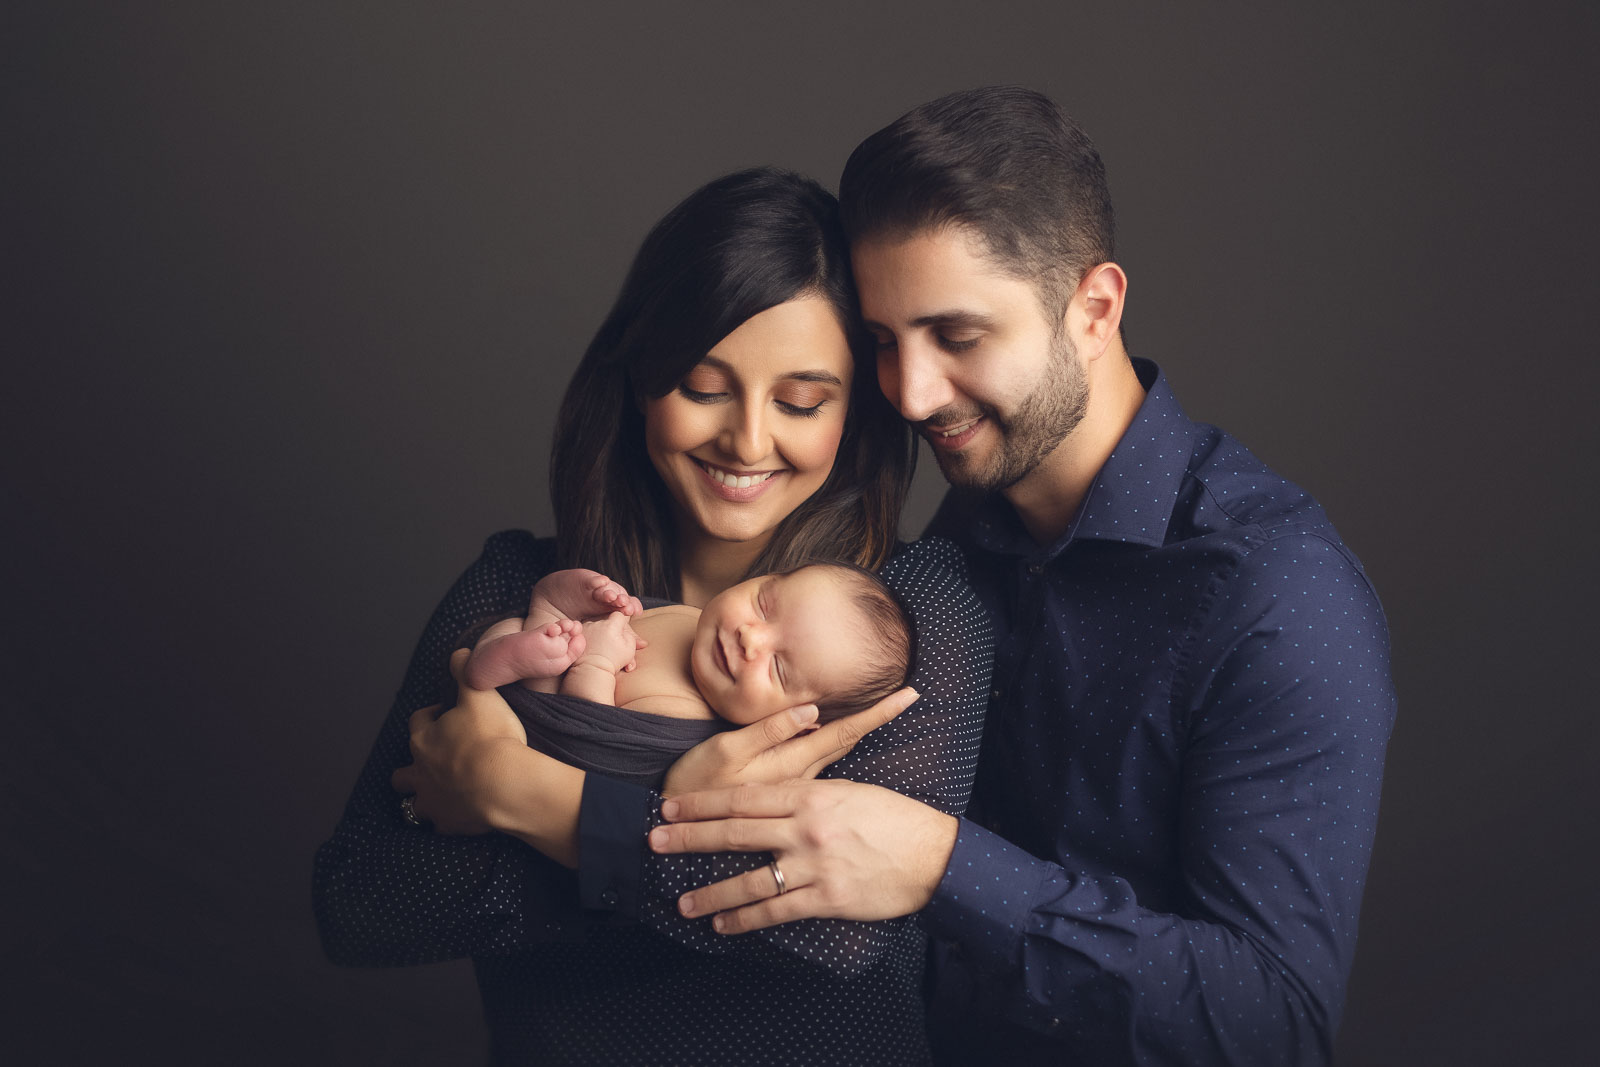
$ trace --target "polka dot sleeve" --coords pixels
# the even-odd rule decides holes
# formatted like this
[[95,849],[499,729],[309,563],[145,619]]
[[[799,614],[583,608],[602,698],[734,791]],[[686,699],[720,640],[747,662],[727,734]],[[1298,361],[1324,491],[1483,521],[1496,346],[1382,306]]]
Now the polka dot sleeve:
[[554,565],[552,546],[524,531],[506,531],[489,538],[479,559],[460,577],[433,614],[415,650],[401,688],[383,724],[334,834],[318,851],[314,862],[313,902],[324,949],[333,962],[352,965],[406,965],[504,951],[548,937],[555,915],[575,911],[572,874],[517,840],[501,834],[457,838],[417,830],[404,822],[389,777],[396,768],[409,762],[409,714],[440,699],[448,680],[448,659],[462,633],[482,619],[524,610],[534,581]]
[[[960,551],[948,541],[935,538],[917,542],[897,555],[883,571],[885,580],[906,605],[916,623],[918,647],[911,683],[920,693],[918,702],[891,722],[874,731],[822,775],[889,787],[952,815],[963,813],[972,785],[989,688],[993,641],[990,619],[967,584]],[[776,949],[845,974],[857,974],[872,965],[913,919],[866,923],[843,920],[804,920],[736,937],[713,934],[707,917],[686,921],[675,910],[679,894],[766,864],[772,857],[765,852],[662,856],[650,853],[645,856],[645,896],[640,917],[676,942],[704,952],[760,955]],[[660,823],[658,795],[651,804],[651,826]]]
[[[334,962],[353,965],[407,965],[471,955],[490,955],[575,936],[590,922],[610,922],[578,908],[574,874],[511,837],[453,837],[417,831],[404,823],[388,777],[409,759],[407,720],[412,711],[437,701],[448,678],[448,658],[462,632],[479,620],[523,609],[534,581],[554,566],[552,545],[520,530],[490,537],[482,554],[446,595],[418,643],[405,679],[331,839],[318,850],[314,867],[314,907],[325,951]],[[918,664],[912,679],[922,699],[823,773],[891,787],[955,815],[963,810],[972,784],[989,681],[992,639],[988,617],[966,584],[960,553],[947,541],[927,541],[908,547],[888,565],[883,576],[908,605],[918,626]],[[728,855],[649,858],[643,917],[674,940],[704,951],[764,953],[772,946],[848,973],[870,965],[902,931],[903,924],[806,921],[738,940],[711,935],[708,920],[686,921],[677,916],[674,902],[679,893],[766,862],[769,857]],[[642,823],[627,842],[635,863],[645,863]],[[659,821],[659,796],[650,805],[650,826]]]
[[1338,546],[1312,533],[1259,538],[1236,566],[1217,571],[1204,613],[1171,653],[1185,665],[1174,681],[1169,707],[1184,745],[1176,815],[1182,827],[1177,860],[1180,893],[1160,907],[1138,897],[1128,881],[1065,849],[1059,865],[1036,857],[974,823],[964,822],[948,870],[924,918],[933,934],[959,943],[1014,1022],[1095,1049],[1108,1062],[1124,1055],[1092,1044],[1108,1040],[1122,1050],[1136,1019],[1139,1047],[1154,1060],[1201,1063],[1309,1063],[1327,1060],[1352,956],[1367,855],[1375,828],[1383,755],[1395,715],[1387,627],[1375,596],[1359,568]]

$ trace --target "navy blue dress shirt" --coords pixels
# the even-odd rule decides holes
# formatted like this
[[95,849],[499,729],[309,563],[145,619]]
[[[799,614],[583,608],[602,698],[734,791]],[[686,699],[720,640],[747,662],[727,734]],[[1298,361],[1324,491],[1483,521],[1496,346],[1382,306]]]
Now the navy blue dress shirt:
[[1295,1064],[1325,1062],[1339,1021],[1377,813],[1383,756],[1395,713],[1386,624],[1371,585],[1319,506],[1226,434],[1186,418],[1154,363],[1134,361],[1147,395],[1133,423],[1095,480],[1071,528],[1054,545],[1036,545],[1001,496],[951,492],[928,530],[956,540],[967,556],[974,587],[998,623],[994,683],[973,799],[943,880],[922,919],[935,938],[933,1048],[949,1062],[1230,1063]]

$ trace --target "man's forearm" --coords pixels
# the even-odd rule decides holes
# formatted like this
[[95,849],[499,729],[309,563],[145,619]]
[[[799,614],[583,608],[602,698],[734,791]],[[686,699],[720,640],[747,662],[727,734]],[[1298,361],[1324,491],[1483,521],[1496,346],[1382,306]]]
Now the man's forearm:
[[[1121,1057],[1202,1064],[1313,1064],[1327,1061],[1346,978],[1343,947],[1334,938],[1273,945],[1270,937],[1220,920],[1161,912],[1142,906],[1127,881],[1101,873],[1070,869],[1040,859],[965,821],[944,880],[922,918],[931,936],[955,944],[988,1008],[999,1011],[1005,1022]],[[1266,915],[1287,915],[1298,903],[1289,895],[1264,902],[1263,926],[1279,926]]]

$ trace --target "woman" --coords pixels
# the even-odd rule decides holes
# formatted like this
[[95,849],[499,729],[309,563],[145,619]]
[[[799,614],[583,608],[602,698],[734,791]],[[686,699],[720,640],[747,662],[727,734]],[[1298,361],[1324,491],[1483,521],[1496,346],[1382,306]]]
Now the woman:
[[[440,698],[451,650],[472,622],[524,610],[533,581],[556,566],[589,566],[619,579],[635,595],[675,598],[696,606],[743,578],[822,556],[879,568],[890,555],[913,454],[907,430],[878,393],[859,328],[834,199],[814,183],[782,172],[756,169],[712,182],[676,208],[647,236],[615,306],[582,360],[562,406],[551,463],[558,536],[553,544],[520,532],[496,535],[436,611],[335,835],[318,853],[315,899],[326,951],[339,963],[406,964],[473,954],[498,1061],[912,1063],[926,1059],[920,1004],[921,939],[912,922],[809,921],[726,939],[675,911],[679,892],[767,862],[770,856],[644,856],[643,833],[658,818],[659,798],[640,804],[637,831],[626,839],[645,870],[640,924],[610,924],[578,909],[572,875],[547,860],[577,863],[580,819],[627,802],[627,794],[524,746],[517,721],[494,694],[468,692],[452,714],[419,713],[408,738],[407,716]],[[919,545],[898,554],[882,572],[919,623],[918,704],[868,736],[824,773],[887,785],[953,812],[966,803],[988,684],[988,626],[948,546]],[[825,761],[815,740],[801,737],[769,750],[764,727],[792,736],[803,722],[786,714],[696,747],[668,775],[669,792],[744,779],[792,777]],[[488,836],[450,836],[408,826],[389,787],[391,773],[440,830]]]

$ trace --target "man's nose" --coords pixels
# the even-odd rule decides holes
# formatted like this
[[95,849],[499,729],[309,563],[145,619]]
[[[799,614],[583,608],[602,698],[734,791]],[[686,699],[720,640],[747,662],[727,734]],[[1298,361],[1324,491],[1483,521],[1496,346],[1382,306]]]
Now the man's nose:
[[729,405],[728,419],[719,436],[719,446],[724,453],[746,467],[752,467],[771,456],[772,446],[768,416],[764,403]]
[[926,350],[926,346],[912,340],[897,347],[880,351],[878,363],[879,383],[885,395],[905,419],[912,422],[919,422],[952,403],[953,391],[936,356]]

